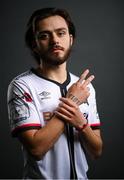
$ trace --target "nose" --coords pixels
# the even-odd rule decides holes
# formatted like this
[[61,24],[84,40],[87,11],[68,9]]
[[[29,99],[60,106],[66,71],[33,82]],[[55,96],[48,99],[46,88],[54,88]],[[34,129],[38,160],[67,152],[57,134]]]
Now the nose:
[[54,44],[59,44],[59,39],[56,33],[52,33],[51,36],[51,42],[52,46]]

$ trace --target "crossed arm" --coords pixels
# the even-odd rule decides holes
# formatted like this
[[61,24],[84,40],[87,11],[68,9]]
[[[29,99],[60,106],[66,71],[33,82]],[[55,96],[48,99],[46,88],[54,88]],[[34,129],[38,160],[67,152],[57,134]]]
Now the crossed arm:
[[38,130],[28,130],[19,134],[19,139],[23,144],[32,156],[38,160],[40,160],[43,156],[55,143],[63,132],[65,127],[65,123],[69,123],[73,125],[75,128],[80,129],[80,132],[79,132],[81,136],[84,140],[86,149],[88,150],[93,157],[96,157],[100,155],[102,150],[102,141],[100,133],[100,130],[93,130],[87,125],[83,130],[82,128],[86,123],[86,119],[82,115],[82,114],[79,109],[79,105],[87,101],[87,99],[90,95],[89,90],[87,86],[94,78],[94,76],[90,76],[86,78],[89,72],[87,69],[81,76],[79,80],[69,88],[66,98],[60,98],[61,103],[59,105],[55,112],[55,114],[52,118],[47,124],[47,125],[42,128]]

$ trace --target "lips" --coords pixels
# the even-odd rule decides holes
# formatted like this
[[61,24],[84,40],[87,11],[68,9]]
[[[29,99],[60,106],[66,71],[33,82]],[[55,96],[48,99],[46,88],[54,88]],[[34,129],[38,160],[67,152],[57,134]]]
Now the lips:
[[51,52],[57,52],[61,51],[61,49],[52,49]]
[[64,48],[59,46],[60,47],[54,47],[50,48],[51,53],[52,52],[63,51],[64,51]]

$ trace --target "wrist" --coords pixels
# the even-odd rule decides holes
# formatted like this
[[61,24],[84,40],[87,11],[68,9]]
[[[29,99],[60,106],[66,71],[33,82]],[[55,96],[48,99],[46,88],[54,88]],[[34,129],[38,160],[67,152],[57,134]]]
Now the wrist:
[[66,96],[78,105],[82,104],[81,103],[78,98],[74,95],[72,94],[68,94],[70,95]]
[[88,125],[88,121],[87,118],[84,124],[83,122],[83,125],[77,127],[76,129],[79,131],[81,131],[85,129]]

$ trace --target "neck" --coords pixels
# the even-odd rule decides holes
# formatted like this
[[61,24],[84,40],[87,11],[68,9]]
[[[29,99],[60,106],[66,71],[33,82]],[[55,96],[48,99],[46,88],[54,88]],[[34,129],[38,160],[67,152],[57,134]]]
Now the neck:
[[64,63],[58,66],[51,66],[44,64],[40,65],[37,70],[38,72],[38,73],[47,78],[58,82],[62,84],[67,78],[67,76],[66,63]]

